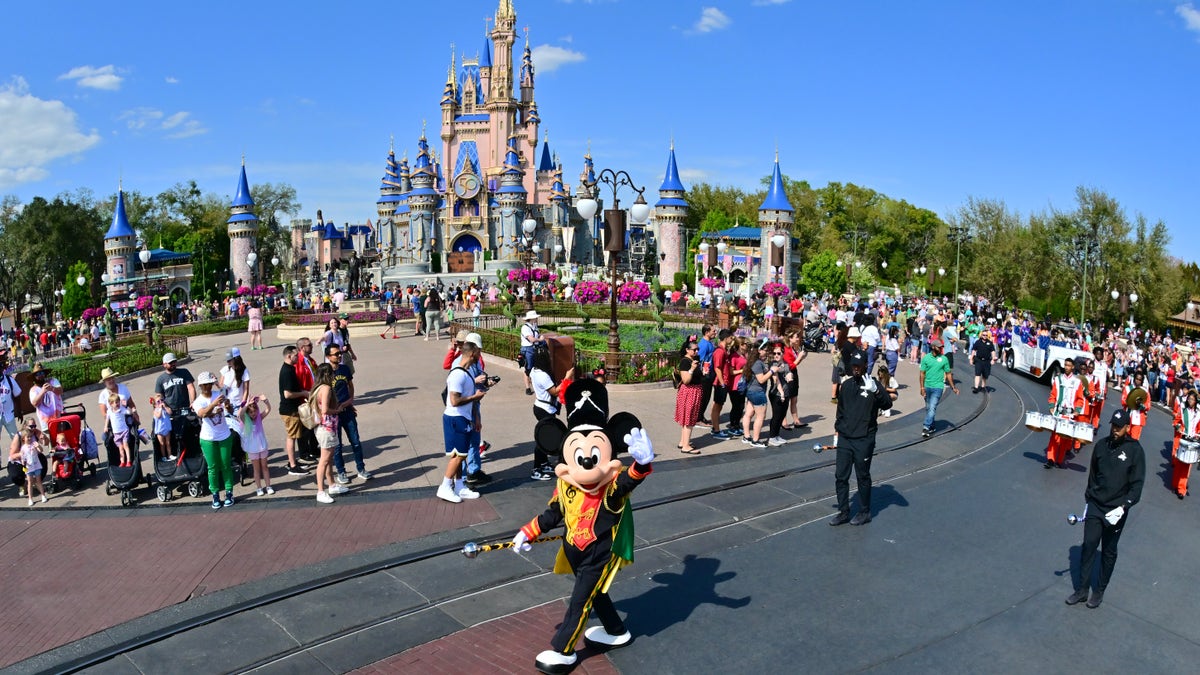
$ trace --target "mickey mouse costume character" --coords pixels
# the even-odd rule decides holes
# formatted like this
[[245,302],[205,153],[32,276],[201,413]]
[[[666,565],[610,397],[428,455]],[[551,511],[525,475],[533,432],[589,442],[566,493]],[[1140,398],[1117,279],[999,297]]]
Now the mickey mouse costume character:
[[[547,510],[526,524],[512,540],[514,552],[528,551],[532,541],[548,530],[564,525],[566,530],[553,572],[574,574],[576,580],[563,621],[550,643],[552,648],[538,654],[535,664],[540,672],[554,674],[570,672],[578,660],[574,648],[581,634],[589,644],[604,647],[620,647],[632,640],[607,593],[617,571],[633,561],[633,521],[628,496],[652,471],[653,447],[640,422],[632,413],[620,412],[609,419],[607,392],[603,384],[593,380],[574,381],[566,391],[567,425],[557,418],[542,419],[535,428],[535,440],[545,448],[561,448],[562,461],[554,468],[558,479]],[[584,630],[588,615],[593,608],[603,625]],[[635,463],[627,468],[616,456],[627,448]]]

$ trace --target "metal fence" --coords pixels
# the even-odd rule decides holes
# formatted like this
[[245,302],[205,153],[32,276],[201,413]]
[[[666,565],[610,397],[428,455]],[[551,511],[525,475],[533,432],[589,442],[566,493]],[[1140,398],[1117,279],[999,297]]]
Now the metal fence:
[[[669,381],[673,370],[677,368],[680,356],[678,350],[644,352],[618,352],[620,367],[617,371],[605,373],[607,383],[627,384]],[[505,331],[510,323],[506,316],[486,315],[475,320],[470,317],[450,323],[451,336],[462,330],[478,333],[482,337],[484,353],[515,361],[520,349],[520,334]],[[576,347],[575,366],[577,374],[592,373],[595,369],[605,366],[608,354],[606,350],[583,349]]]

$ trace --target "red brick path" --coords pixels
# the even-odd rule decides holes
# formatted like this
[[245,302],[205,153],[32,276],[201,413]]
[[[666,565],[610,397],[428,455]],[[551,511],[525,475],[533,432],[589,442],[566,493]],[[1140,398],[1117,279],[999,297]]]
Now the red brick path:
[[[511,615],[490,621],[419,646],[355,671],[353,675],[390,675],[400,673],[419,673],[423,675],[438,673],[533,673],[536,654],[549,647],[549,641],[562,618],[567,604],[559,600]],[[579,659],[573,673],[605,675],[619,672],[605,655],[594,652],[580,640]]]
[[435,498],[390,503],[253,510],[236,508],[214,512],[138,517],[95,517],[0,522],[0,595],[6,602],[0,617],[0,635],[5,635],[5,647],[0,653],[1,667],[190,598],[285,571],[401,541],[498,519],[496,511],[483,499],[453,505]]

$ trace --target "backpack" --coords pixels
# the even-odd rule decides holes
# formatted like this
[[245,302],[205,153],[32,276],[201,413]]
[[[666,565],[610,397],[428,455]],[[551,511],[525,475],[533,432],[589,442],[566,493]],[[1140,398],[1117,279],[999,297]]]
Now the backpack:
[[318,398],[314,395],[321,389],[318,387],[313,393],[307,401],[298,406],[298,415],[303,426],[308,429],[315,429],[320,423],[320,417],[314,403]]
[[744,373],[739,378],[738,383],[736,387],[737,392],[744,395],[748,391],[748,387],[749,379]]
[[[444,387],[441,393],[441,398],[443,405],[448,405],[448,386]],[[456,366],[449,371],[452,373],[456,370],[460,370],[467,373],[469,377],[469,371],[465,368],[461,366]]]
[[91,460],[98,459],[98,446],[94,432],[89,427],[85,427],[80,434],[80,446],[86,459]]

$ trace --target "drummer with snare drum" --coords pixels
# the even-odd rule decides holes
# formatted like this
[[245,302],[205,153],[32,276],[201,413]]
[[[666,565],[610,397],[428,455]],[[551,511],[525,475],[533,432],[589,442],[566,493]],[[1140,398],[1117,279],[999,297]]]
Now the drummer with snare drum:
[[1130,424],[1129,435],[1135,440],[1140,440],[1141,432],[1145,425],[1150,403],[1149,393],[1145,388],[1145,373],[1140,369],[1133,374],[1132,380],[1125,385],[1122,392],[1121,404],[1129,412]]
[[1180,500],[1188,494],[1187,485],[1188,479],[1193,464],[1200,460],[1200,407],[1196,390],[1190,390],[1175,415],[1174,426],[1176,446],[1172,460],[1173,467],[1171,481],[1171,486]]
[[[1063,363],[1063,372],[1056,375],[1052,380],[1051,390],[1048,402],[1052,405],[1050,413],[1062,419],[1077,421],[1084,419],[1091,420],[1087,415],[1087,383],[1077,374],[1075,361],[1067,359]],[[1074,451],[1076,439],[1067,433],[1065,429],[1052,431],[1049,444],[1046,450],[1047,458],[1044,468],[1049,469],[1056,467],[1066,468],[1067,453]]]

